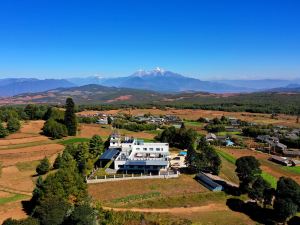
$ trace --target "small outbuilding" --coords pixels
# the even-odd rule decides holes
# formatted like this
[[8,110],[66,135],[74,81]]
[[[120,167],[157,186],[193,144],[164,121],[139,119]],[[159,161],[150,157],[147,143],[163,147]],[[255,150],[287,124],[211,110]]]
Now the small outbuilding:
[[217,183],[203,173],[198,173],[195,178],[197,181],[210,190],[215,192],[217,191],[221,191],[223,190],[223,186]]

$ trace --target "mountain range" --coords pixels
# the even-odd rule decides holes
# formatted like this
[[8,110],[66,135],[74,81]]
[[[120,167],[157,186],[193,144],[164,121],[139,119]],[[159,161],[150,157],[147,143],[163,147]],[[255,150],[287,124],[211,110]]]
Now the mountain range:
[[186,76],[176,73],[158,68],[148,71],[140,70],[128,76],[109,78],[103,78],[95,76],[70,78],[66,79],[43,79],[45,80],[30,78],[16,78],[0,79],[0,96],[5,97],[18,95],[24,93],[33,93],[42,92],[59,88],[79,87],[84,85],[95,84],[109,87],[147,90],[162,93],[198,92],[223,93],[247,93],[261,91],[288,91],[291,89],[297,91],[297,85],[300,85],[300,79],[296,80],[279,80],[275,79],[255,80],[226,80],[206,81]]
[[42,80],[33,78],[9,78],[5,79],[0,79],[0,96],[4,97],[7,96],[12,96],[17,95],[23,93],[33,93],[54,89],[61,87],[66,87],[64,88],[76,86],[75,85],[68,81],[63,79],[46,79]]

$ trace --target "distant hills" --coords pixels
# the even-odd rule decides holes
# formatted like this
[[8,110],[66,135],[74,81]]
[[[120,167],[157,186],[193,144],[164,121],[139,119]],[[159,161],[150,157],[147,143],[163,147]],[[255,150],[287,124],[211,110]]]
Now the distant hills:
[[13,96],[25,93],[36,93],[61,88],[78,87],[92,84],[117,88],[123,88],[145,90],[163,94],[168,94],[186,92],[206,92],[218,94],[229,93],[247,93],[265,91],[275,91],[288,92],[293,91],[298,92],[298,86],[300,86],[300,79],[296,80],[279,80],[275,79],[253,80],[228,80],[206,81],[186,76],[176,73],[158,68],[148,71],[140,70],[128,76],[109,78],[103,78],[95,76],[85,77],[80,77],[65,79],[47,79],[43,80],[30,78],[18,78],[0,79],[0,96],[5,97]]
[[139,89],[157,91],[155,92],[167,93],[191,91],[201,91],[215,93],[223,93],[228,92],[232,93],[247,92],[254,91],[248,88],[242,87],[238,87],[228,84],[208,81],[204,81],[194,78],[187,77],[180,74],[169,71],[167,71],[157,68],[155,70],[149,71],[140,70],[129,76],[123,77],[109,78],[87,77],[86,79],[80,78],[72,78],[68,80],[78,85],[85,85],[90,83],[102,85],[112,87],[121,87]]
[[68,81],[63,79],[45,79],[43,80],[31,78],[8,78],[6,79],[0,79],[0,96],[12,96],[17,95],[23,93],[33,93],[40,92],[61,87],[71,87],[75,86],[75,85]]
[[99,85],[91,84],[78,87],[65,88],[61,88],[35,93],[20,94],[12,97],[0,98],[0,105],[9,104],[47,103],[54,104],[64,104],[66,97],[72,97],[77,104],[125,104],[138,105],[143,104],[166,105],[178,105],[181,107],[194,105],[208,105],[208,107],[214,106],[216,108],[225,108],[230,105],[231,109],[236,110],[249,104],[249,110],[253,109],[253,105],[259,105],[259,107],[265,107],[265,105],[280,106],[287,104],[300,104],[300,92],[291,93],[273,92],[265,92],[225,94],[214,94],[206,92],[192,92],[168,93],[161,93],[153,91],[127,88],[110,87]]

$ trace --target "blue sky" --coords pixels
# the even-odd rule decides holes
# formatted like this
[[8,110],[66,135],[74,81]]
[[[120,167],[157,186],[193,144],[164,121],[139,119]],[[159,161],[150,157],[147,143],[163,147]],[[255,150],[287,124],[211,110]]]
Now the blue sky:
[[84,0],[80,1],[54,0],[0,0],[0,77],[19,77],[62,78],[80,76],[100,75],[105,77],[129,75],[139,69],[149,70],[158,66],[165,69],[206,80],[219,78],[234,79],[285,78],[294,79],[300,76],[300,1],[296,0],[193,0],[100,0],[96,1]]

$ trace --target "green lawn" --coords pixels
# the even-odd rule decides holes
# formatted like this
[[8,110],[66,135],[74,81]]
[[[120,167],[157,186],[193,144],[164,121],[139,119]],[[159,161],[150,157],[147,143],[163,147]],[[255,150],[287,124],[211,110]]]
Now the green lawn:
[[239,135],[242,133],[238,131],[233,132],[229,132],[223,131],[225,132],[218,132],[217,135],[218,136],[235,135]]
[[202,126],[203,124],[203,123],[195,121],[184,121],[184,124],[187,126]]
[[17,200],[27,199],[28,197],[28,196],[20,194],[15,194],[12,196],[8,197],[0,198],[0,205],[2,205],[10,202],[19,201]]
[[[270,183],[273,188],[276,188],[277,184],[277,179],[273,176],[272,175],[265,172],[262,172],[261,176],[268,182]],[[236,160],[236,158],[229,154],[219,149],[217,149],[217,153],[224,159],[233,164],[235,164]]]
[[293,167],[281,167],[285,170],[296,174],[300,174],[300,166],[297,166]]
[[277,179],[273,176],[267,173],[263,172],[262,173],[261,175],[264,180],[271,184],[271,187],[276,188],[277,186]]
[[17,167],[19,171],[27,171],[34,170],[34,172],[36,168],[40,162],[40,160],[36,160],[36,161],[23,162],[19,162],[16,164],[16,168]]
[[88,138],[72,138],[70,139],[62,140],[57,143],[65,145],[78,143],[85,142],[89,142],[90,139]]

